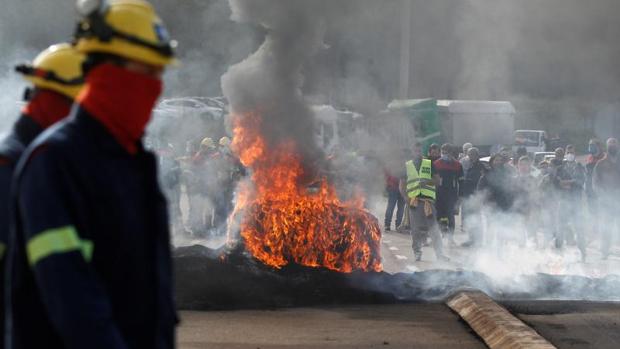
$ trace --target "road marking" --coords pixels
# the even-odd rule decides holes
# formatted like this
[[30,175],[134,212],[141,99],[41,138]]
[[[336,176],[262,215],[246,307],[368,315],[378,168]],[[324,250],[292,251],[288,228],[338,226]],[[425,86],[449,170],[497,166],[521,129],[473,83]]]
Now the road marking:
[[404,260],[409,259],[405,256],[399,255],[395,255],[396,258],[400,260]]
[[400,250],[396,247],[392,246],[388,248],[390,249],[389,250],[393,251],[397,251]]

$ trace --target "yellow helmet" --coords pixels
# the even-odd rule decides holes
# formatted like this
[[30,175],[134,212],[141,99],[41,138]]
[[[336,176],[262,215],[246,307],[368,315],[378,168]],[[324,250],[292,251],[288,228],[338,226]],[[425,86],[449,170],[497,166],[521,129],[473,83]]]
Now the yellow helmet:
[[101,0],[78,0],[78,9],[84,17],[78,25],[75,36],[77,49],[81,52],[88,53],[106,53],[157,66],[164,66],[176,62],[174,58],[174,49],[176,42],[170,39],[161,19],[159,18],[151,4],[143,0],[113,0],[109,1]]
[[71,99],[75,99],[83,86],[84,82],[82,70],[82,63],[85,61],[86,57],[69,44],[63,43],[51,46],[39,54],[34,60],[32,64],[25,64],[19,65],[15,68],[19,73],[23,74],[25,79],[33,83],[35,87],[52,90],[66,96]]
[[230,145],[231,141],[228,137],[224,136],[225,137],[221,137],[219,141],[219,145],[222,146],[226,147]]
[[215,146],[213,139],[209,137],[205,137],[201,142],[201,146],[210,148],[214,148]]

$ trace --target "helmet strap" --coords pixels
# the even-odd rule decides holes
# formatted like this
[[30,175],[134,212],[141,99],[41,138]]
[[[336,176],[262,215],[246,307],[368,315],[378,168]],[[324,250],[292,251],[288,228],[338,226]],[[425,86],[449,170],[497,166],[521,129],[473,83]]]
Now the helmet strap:
[[27,87],[24,89],[23,96],[23,101],[27,102],[32,100],[35,94],[35,89],[34,89],[31,87]]

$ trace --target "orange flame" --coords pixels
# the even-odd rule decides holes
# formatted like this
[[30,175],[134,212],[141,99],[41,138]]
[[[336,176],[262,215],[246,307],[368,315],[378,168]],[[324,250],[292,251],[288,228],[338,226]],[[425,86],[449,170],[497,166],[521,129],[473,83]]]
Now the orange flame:
[[233,115],[233,138],[232,149],[239,157],[242,164],[252,170],[252,186],[242,184],[239,188],[234,212],[231,217],[241,214],[240,233],[246,248],[254,257],[268,265],[279,268],[291,262],[310,267],[323,267],[342,272],[363,271],[381,271],[380,252],[380,230],[377,219],[363,208],[363,199],[341,202],[333,186],[324,178],[319,179],[320,185],[316,192],[310,192],[300,181],[304,174],[301,158],[294,140],[286,140],[274,146],[269,147],[260,133],[262,118],[256,114]]

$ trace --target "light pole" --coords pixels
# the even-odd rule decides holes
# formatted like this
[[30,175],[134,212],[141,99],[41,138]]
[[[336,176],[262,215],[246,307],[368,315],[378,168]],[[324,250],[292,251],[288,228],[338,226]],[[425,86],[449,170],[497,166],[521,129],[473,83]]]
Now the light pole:
[[400,57],[400,66],[399,75],[400,81],[399,98],[404,99],[409,99],[410,61],[411,39],[411,26],[412,4],[412,0],[402,0],[401,23],[401,34]]

